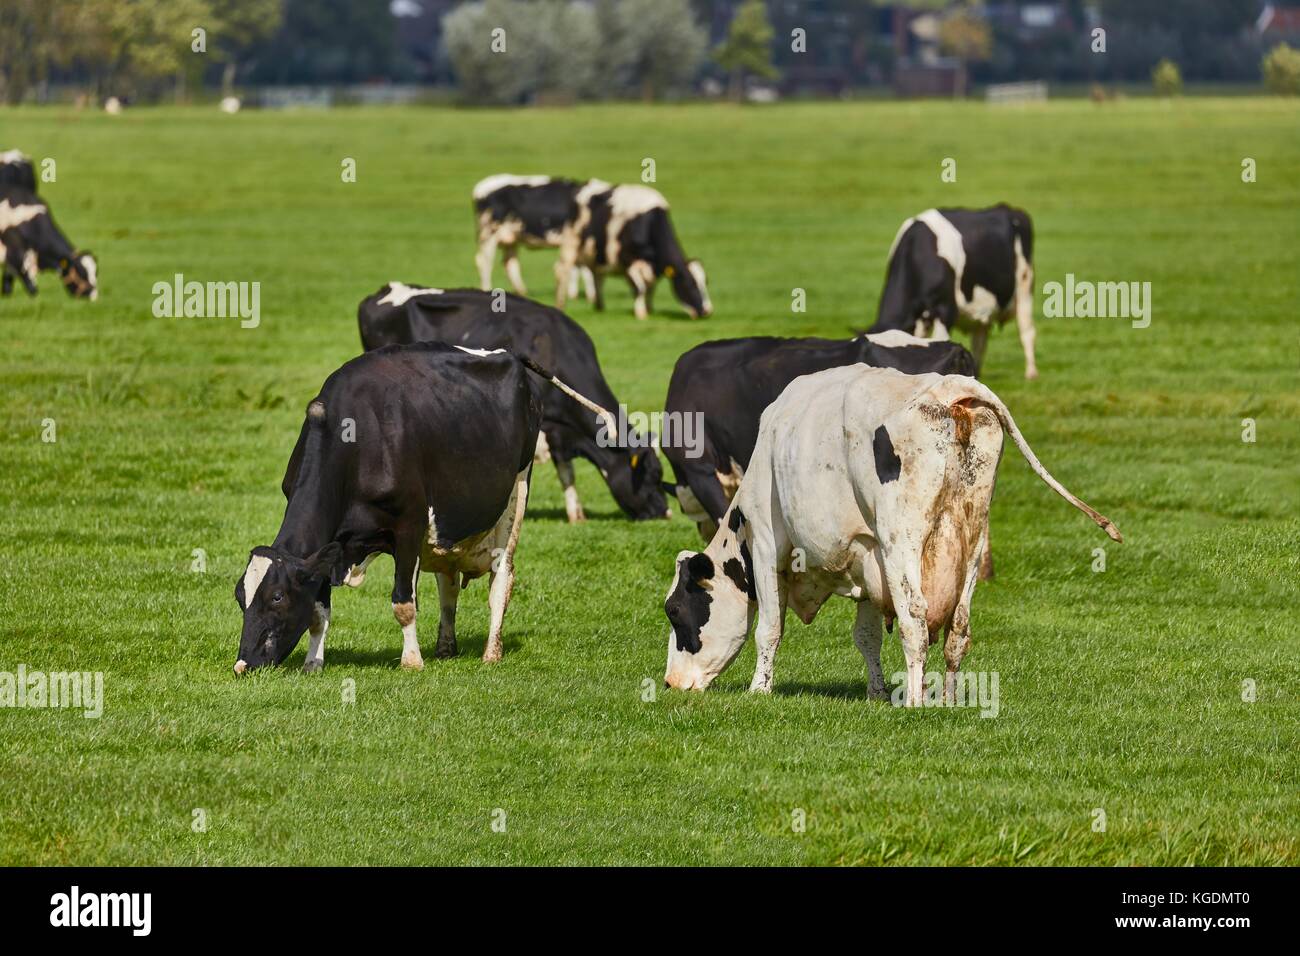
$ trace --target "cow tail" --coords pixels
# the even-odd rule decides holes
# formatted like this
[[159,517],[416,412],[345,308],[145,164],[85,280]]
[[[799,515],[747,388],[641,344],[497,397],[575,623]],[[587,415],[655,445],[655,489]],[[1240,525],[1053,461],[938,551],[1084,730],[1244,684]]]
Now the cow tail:
[[582,395],[549,371],[526,356],[518,356],[522,364],[528,369],[549,382],[562,392],[570,397],[599,416],[605,423],[609,436],[613,439],[618,433],[617,421],[611,412]]
[[[1041,463],[1019,430],[1011,414],[1003,402],[990,390],[977,381],[971,380],[970,396],[988,405],[996,414],[1003,428],[1010,436],[1032,469],[1045,483],[1062,497],[1088,516],[1112,539],[1118,542],[1123,542],[1122,534],[1112,521],[1098,512],[1069,491],[1054,478]],[[963,404],[963,400],[958,399],[952,407]],[[968,418],[968,413],[963,408],[963,414]]]

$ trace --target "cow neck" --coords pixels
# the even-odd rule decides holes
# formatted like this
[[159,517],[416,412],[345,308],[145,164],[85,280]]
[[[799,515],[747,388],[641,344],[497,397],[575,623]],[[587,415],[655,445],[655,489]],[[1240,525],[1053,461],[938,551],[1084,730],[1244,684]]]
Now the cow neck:
[[289,496],[281,526],[273,546],[293,556],[305,558],[335,539],[342,521],[345,483],[338,476],[332,475],[322,448],[321,428],[309,436],[296,482]]

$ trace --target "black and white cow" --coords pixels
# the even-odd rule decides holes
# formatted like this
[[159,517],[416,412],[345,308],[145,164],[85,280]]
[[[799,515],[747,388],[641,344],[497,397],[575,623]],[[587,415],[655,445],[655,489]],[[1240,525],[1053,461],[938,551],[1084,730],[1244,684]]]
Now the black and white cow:
[[[434,341],[486,349],[504,348],[554,371],[558,377],[606,409],[619,405],[601,371],[594,345],[584,329],[559,310],[503,292],[487,293],[476,290],[440,290],[390,282],[360,303],[357,315],[364,349],[396,343]],[[668,508],[662,485],[662,467],[649,435],[630,435],[627,445],[616,445],[617,433],[586,409],[554,390],[543,397],[543,454],[549,451],[564,491],[566,512],[571,523],[586,520],[574,481],[573,459],[582,457],[596,465],[621,509],[634,520],[668,517]]]
[[757,439],[761,414],[796,377],[830,368],[857,363],[897,369],[907,373],[975,374],[971,354],[955,342],[922,339],[897,331],[846,339],[751,337],[706,342],[683,354],[674,365],[664,410],[678,422],[693,414],[703,421],[704,438],[697,458],[678,442],[667,443],[663,450],[674,471],[675,484],[668,489],[677,498],[687,516],[696,522],[705,541],[712,537],[747,469]]
[[34,167],[30,159],[18,149],[0,152],[0,186],[11,185],[20,187],[33,193],[37,191],[35,172]]
[[638,319],[648,318],[655,284],[662,275],[671,282],[675,295],[692,318],[708,317],[712,311],[703,264],[686,257],[671,222],[668,203],[658,191],[644,185],[634,184],[584,192],[577,199],[586,209],[575,228],[567,231],[561,242],[557,274],[557,307],[564,308],[564,295],[574,268],[585,267],[594,273],[596,309],[603,309],[603,282],[606,274],[624,274],[635,295],[634,312]]
[[379,552],[394,555],[393,613],[403,632],[402,667],[423,668],[416,626],[418,576],[421,570],[436,572],[441,613],[436,657],[456,654],[454,618],[459,591],[472,579],[489,573],[490,629],[483,660],[500,660],[502,624],[514,581],[514,557],[526,504],[546,377],[555,385],[563,384],[536,365],[504,351],[488,352],[429,342],[383,348],[354,358],[328,377],[308,409],[281,486],[288,502],[279,531],[272,545],[254,548],[234,592],[244,618],[235,673],[285,661],[307,629],[310,635],[305,671],[321,668],[334,585],[360,586],[370,559]]
[[[0,282],[0,293],[7,295],[12,292],[15,277],[20,278],[29,294],[36,294],[36,273],[40,270],[58,270],[62,283],[71,296],[98,299],[97,261],[89,251],[75,249],[54,222],[46,203],[29,190],[20,186],[0,186],[0,241],[6,246],[4,275]],[[12,265],[16,255],[11,249],[20,249],[19,268]]]
[[[609,190],[609,184],[597,179],[581,181],[536,175],[528,176],[498,174],[483,179],[474,186],[472,196],[478,227],[478,249],[476,259],[481,289],[492,290],[492,268],[496,250],[500,249],[507,276],[516,294],[528,295],[518,259],[518,248],[559,248],[566,233],[582,229],[589,212],[584,199],[592,193]],[[579,275],[584,280],[588,300],[595,300],[594,284],[590,269],[573,270],[568,279],[568,296],[577,298]]]
[[1039,477],[1117,541],[1123,540],[1115,525],[1066,490],[1039,463],[1001,399],[971,376],[913,375],[856,364],[798,377],[764,413],[749,471],[716,534],[703,552],[680,552],[664,607],[670,623],[665,681],[671,687],[703,690],[735,659],[755,618],[756,667],[750,690],[770,692],[774,657],[783,634],[786,607],[810,624],[830,595],[847,596],[858,603],[853,639],[868,664],[870,696],[886,696],[880,658],[882,615],[897,620],[907,666],[905,704],[921,705],[927,648],[945,630],[945,701],[954,702],[958,667],[970,645],[970,609],[1005,430]]
[[985,209],[930,209],[904,222],[892,245],[878,316],[872,332],[900,329],[920,336],[948,338],[953,326],[969,331],[977,369],[981,369],[990,327],[995,321],[1000,325],[1015,315],[1025,359],[1025,378],[1036,379],[1034,308],[1033,229],[1030,217],[1025,211],[1002,204]]

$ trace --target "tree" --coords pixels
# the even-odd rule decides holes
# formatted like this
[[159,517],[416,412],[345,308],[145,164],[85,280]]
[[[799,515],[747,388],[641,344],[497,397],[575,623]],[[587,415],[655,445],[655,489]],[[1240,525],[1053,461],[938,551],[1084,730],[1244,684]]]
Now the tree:
[[769,79],[775,79],[779,73],[773,64],[771,45],[775,33],[768,18],[765,0],[746,0],[737,10],[730,25],[727,39],[714,51],[714,58],[731,76],[731,97],[738,102],[743,99],[745,76],[751,75]]
[[1284,42],[1274,47],[1262,61],[1262,70],[1266,85],[1273,93],[1280,95],[1300,95],[1300,52]]
[[621,42],[625,45],[620,58],[628,65],[630,81],[639,87],[643,99],[651,101],[673,88],[684,86],[694,79],[702,62],[707,46],[707,33],[695,20],[688,0],[624,0],[617,8],[622,27]]
[[985,19],[969,9],[959,9],[948,15],[940,22],[938,38],[941,51],[959,61],[960,67],[956,95],[960,97],[966,95],[967,79],[967,65],[971,62],[983,62],[989,59],[992,53],[992,33]]
[[210,38],[215,40],[217,52],[225,61],[222,78],[222,96],[232,95],[239,62],[251,47],[276,33],[282,23],[284,12],[284,0],[208,0],[215,17],[214,27],[209,30]]
[[1153,85],[1157,96],[1171,97],[1180,93],[1182,88],[1182,81],[1181,72],[1175,63],[1166,58],[1159,61],[1151,72]]
[[537,87],[536,47],[530,44],[527,26],[528,10],[518,0],[487,0],[461,5],[445,15],[442,22],[444,42],[463,95],[470,102],[494,104],[517,104]]

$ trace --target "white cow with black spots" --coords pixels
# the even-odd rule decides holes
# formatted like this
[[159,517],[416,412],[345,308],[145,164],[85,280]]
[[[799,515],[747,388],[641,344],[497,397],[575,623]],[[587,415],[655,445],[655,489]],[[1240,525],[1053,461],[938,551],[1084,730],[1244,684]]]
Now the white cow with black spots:
[[958,375],[909,374],[854,364],[796,378],[762,416],[759,437],[743,482],[715,536],[703,552],[680,552],[665,607],[670,623],[666,684],[676,688],[703,689],[730,664],[742,646],[756,615],[757,664],[750,690],[769,691],[787,604],[808,624],[833,593],[859,602],[853,638],[867,662],[872,697],[886,695],[880,660],[883,615],[897,619],[907,665],[906,705],[920,705],[927,648],[945,628],[945,700],[954,700],[958,667],[970,644],[970,605],[986,540],[987,517],[1006,430],[1034,470],[1050,487],[1092,518],[1116,541],[1123,540],[1113,524],[1063,488],[1038,461],[1000,399],[975,379]]

